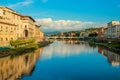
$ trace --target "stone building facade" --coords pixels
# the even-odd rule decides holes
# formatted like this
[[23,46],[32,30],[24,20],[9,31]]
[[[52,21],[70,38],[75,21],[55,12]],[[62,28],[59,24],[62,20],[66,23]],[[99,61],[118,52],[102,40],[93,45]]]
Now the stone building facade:
[[[39,36],[39,38],[44,36],[43,35],[43,34],[37,26],[35,26],[35,21],[32,17],[23,15],[18,13],[15,11],[7,7],[1,6],[0,7],[0,46],[5,46],[9,45],[9,43],[11,40],[24,39],[36,38],[38,35],[36,35],[36,33],[41,33]],[[38,40],[38,38],[36,39]],[[36,31],[37,29],[37,32]]]
[[44,37],[44,34],[40,29],[41,26],[35,25],[36,26],[35,29],[35,36],[36,42],[43,41]]

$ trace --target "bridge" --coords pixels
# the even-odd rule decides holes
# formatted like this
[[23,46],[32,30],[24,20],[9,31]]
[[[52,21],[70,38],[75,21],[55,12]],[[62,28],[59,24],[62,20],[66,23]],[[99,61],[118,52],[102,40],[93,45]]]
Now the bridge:
[[82,39],[83,41],[84,37],[46,37],[49,39]]

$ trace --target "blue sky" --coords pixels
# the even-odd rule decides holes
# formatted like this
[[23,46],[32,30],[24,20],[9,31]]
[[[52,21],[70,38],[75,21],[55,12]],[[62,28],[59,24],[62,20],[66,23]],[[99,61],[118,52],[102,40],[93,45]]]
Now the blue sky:
[[29,15],[36,19],[45,19],[51,18],[52,20],[53,21],[66,20],[64,21],[69,20],[73,21],[88,22],[101,23],[103,24],[108,22],[112,20],[116,20],[120,21],[120,0],[1,0],[0,5],[5,6],[7,6],[15,10],[20,13],[27,15]]

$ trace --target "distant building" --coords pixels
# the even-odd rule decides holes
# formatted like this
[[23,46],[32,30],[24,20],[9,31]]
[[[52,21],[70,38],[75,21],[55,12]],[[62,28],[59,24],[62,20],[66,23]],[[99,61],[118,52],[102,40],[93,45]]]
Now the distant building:
[[107,38],[120,38],[120,22],[118,21],[113,21],[115,20],[112,21],[107,24],[107,29],[105,30],[105,34]]
[[105,28],[104,31],[103,36],[104,34],[104,38],[108,38],[108,28]]
[[[36,28],[38,29],[38,28],[39,27],[35,26],[35,21],[32,17],[28,16],[22,15],[11,9],[7,7],[1,6],[0,7],[0,46],[6,46],[10,44],[8,43],[12,40],[22,39],[26,39],[35,38],[36,36]],[[39,36],[40,38],[40,36],[43,37],[43,34],[41,34]],[[37,31],[39,31],[39,34],[40,32],[43,33],[39,30]]]
[[81,32],[80,35],[81,38],[84,38],[89,37],[89,33],[85,32]]
[[104,28],[99,28],[98,31],[98,38],[103,38],[104,36]]
[[64,37],[64,32],[61,32],[60,35],[62,37]]
[[106,34],[107,30],[106,32],[107,27],[105,26],[98,29],[98,37],[99,39],[107,37],[107,32]]
[[75,37],[75,32],[71,32],[70,34],[69,32],[69,37]]

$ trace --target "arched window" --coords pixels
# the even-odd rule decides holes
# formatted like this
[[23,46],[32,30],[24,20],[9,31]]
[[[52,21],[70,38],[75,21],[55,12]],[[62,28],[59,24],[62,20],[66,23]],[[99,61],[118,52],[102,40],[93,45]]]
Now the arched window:
[[1,38],[1,41],[3,41],[3,38]]
[[28,30],[24,30],[24,33],[25,37],[28,37]]
[[8,41],[8,38],[6,38],[6,41]]

